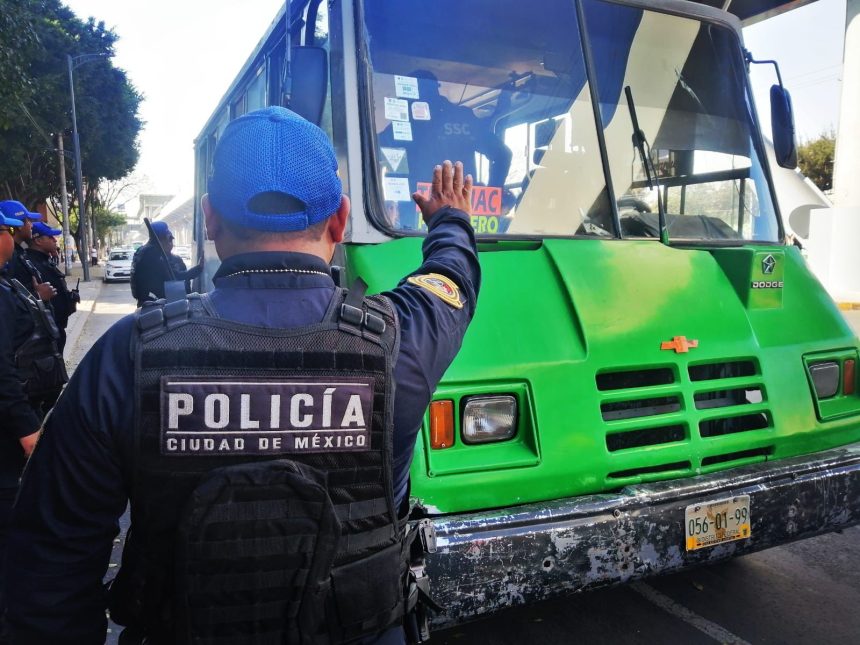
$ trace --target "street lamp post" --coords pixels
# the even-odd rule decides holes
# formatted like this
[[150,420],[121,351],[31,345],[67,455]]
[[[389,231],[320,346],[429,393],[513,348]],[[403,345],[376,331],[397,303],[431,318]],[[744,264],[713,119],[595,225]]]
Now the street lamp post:
[[73,57],[67,54],[68,72],[71,98],[74,153],[75,157],[76,187],[79,215],[79,256],[82,262],[83,278],[85,282],[90,281],[89,260],[89,248],[86,231],[87,225],[85,204],[83,194],[80,144],[76,118],[76,112],[73,71],[78,66],[96,59],[111,55],[107,53],[98,53],[96,54],[84,54]]
[[57,150],[58,154],[60,180],[61,194],[61,201],[63,217],[63,237],[64,267],[66,276],[70,275],[71,267],[71,250],[68,245],[69,233],[69,218],[68,199],[66,186],[65,163],[65,152],[63,146],[63,132],[57,134],[58,146]]

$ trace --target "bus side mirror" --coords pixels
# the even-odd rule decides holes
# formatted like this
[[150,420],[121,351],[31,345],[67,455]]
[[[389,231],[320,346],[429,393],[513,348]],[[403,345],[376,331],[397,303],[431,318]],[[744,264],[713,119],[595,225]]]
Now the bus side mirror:
[[771,114],[773,143],[775,156],[778,165],[785,168],[794,169],[797,165],[797,151],[795,141],[795,131],[791,98],[789,92],[780,85],[773,85],[770,90]]
[[321,121],[326,99],[328,80],[328,63],[326,50],[320,47],[301,46],[292,48],[291,55],[291,95],[289,103],[286,107],[318,126]]

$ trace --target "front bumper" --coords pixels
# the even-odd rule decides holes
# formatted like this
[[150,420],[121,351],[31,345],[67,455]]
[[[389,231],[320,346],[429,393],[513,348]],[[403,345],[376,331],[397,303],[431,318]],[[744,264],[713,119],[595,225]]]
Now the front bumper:
[[[713,562],[860,523],[860,442],[846,447],[800,457],[742,467],[693,478],[632,486],[612,494],[592,495],[490,511],[434,518],[438,550],[428,556],[427,570],[432,582],[432,596],[446,611],[433,619],[434,626],[450,625],[516,605],[527,604],[557,596]],[[713,501],[736,495],[750,495],[751,538],[690,552],[685,551],[684,509],[690,504]]]
[[130,280],[130,271],[124,270],[106,270],[104,275],[106,279],[113,280]]

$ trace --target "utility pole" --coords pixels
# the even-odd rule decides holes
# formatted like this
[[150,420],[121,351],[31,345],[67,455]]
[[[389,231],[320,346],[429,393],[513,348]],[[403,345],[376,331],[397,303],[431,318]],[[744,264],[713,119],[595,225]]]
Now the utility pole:
[[78,218],[79,222],[78,231],[79,235],[78,252],[82,264],[84,282],[90,281],[89,260],[89,248],[87,244],[86,227],[86,213],[82,185],[82,173],[79,136],[77,126],[73,75],[74,61],[71,55],[67,55],[68,70],[71,100],[73,132],[73,142],[75,158],[76,188],[78,204]]
[[59,170],[61,190],[61,204],[63,216],[62,228],[63,232],[64,266],[66,275],[69,275],[71,270],[71,250],[68,246],[69,234],[69,221],[68,198],[66,186],[65,160],[63,134],[61,131],[57,136],[58,142],[58,154]]
[[82,261],[83,277],[85,282],[90,281],[89,260],[89,245],[87,241],[87,223],[86,206],[84,202],[80,144],[76,118],[76,112],[73,71],[77,66],[102,57],[111,56],[107,53],[99,53],[95,54],[84,54],[73,57],[67,54],[68,73],[71,99],[73,134],[73,141],[75,158],[76,186],[79,214],[79,255]]

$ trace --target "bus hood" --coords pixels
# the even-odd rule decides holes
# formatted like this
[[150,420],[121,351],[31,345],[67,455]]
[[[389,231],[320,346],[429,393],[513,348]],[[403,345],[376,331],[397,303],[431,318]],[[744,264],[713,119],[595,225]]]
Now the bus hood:
[[[459,438],[453,447],[431,450],[425,426],[413,464],[413,491],[430,510],[456,512],[614,490],[645,481],[687,476],[753,462],[814,451],[860,439],[857,416],[825,425],[817,419],[803,357],[814,352],[858,347],[853,333],[794,248],[766,246],[707,249],[669,247],[653,241],[547,239],[541,242],[500,241],[479,246],[483,277],[476,315],[457,357],[433,397],[453,399],[460,415],[469,397],[508,394],[517,400],[518,418],[515,438],[495,444],[467,445]],[[390,275],[406,275],[417,263],[420,240],[405,239],[375,247],[358,247],[352,251],[350,271],[363,276],[373,291],[391,287]]]

